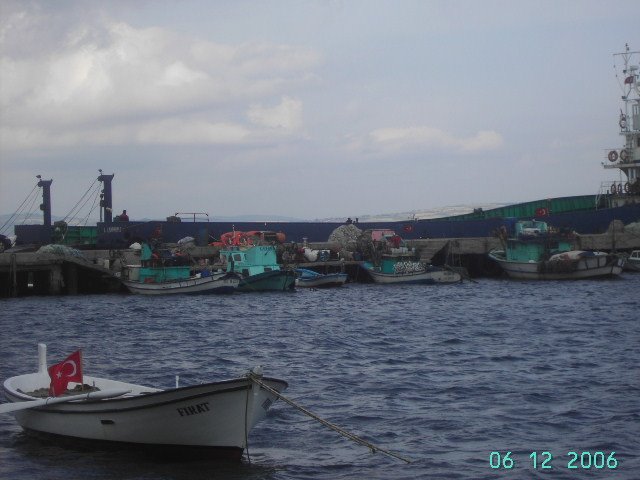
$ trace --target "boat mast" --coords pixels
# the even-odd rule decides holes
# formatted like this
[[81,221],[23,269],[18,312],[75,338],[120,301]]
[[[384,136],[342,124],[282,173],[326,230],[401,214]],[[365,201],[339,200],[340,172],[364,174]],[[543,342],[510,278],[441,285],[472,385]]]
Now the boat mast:
[[99,169],[100,176],[99,174],[98,180],[103,184],[103,188],[101,192],[100,209],[100,221],[102,222],[104,217],[104,223],[112,223],[112,189],[111,184],[114,177],[114,174],[109,175],[103,174],[103,170]]
[[640,195],[640,74],[638,62],[640,58],[640,51],[630,51],[627,43],[625,52],[614,54],[615,62],[622,60],[623,66],[621,87],[624,112],[621,108],[619,121],[620,133],[625,139],[624,146],[620,151],[612,150],[608,153],[608,159],[611,163],[603,166],[607,169],[617,168],[627,176],[627,183],[613,184],[610,189],[610,193],[617,195]]

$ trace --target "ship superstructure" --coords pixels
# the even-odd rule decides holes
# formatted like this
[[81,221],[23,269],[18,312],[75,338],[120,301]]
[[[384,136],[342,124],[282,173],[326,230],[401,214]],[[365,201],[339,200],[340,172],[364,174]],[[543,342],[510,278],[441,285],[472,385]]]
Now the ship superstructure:
[[614,54],[617,69],[619,64],[622,69],[619,77],[623,106],[620,110],[619,122],[620,134],[624,139],[623,148],[610,150],[607,155],[609,163],[604,165],[604,169],[619,169],[621,173],[619,182],[612,182],[604,187],[609,193],[610,206],[614,207],[636,202],[640,200],[640,65],[640,51],[631,51],[627,44],[625,52]]

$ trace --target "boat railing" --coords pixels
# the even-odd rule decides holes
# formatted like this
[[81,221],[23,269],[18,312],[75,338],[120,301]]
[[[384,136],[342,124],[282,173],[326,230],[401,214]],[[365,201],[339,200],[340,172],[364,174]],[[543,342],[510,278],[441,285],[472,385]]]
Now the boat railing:
[[168,218],[170,218],[174,221],[179,222],[183,221],[181,215],[187,215],[192,216],[193,222],[199,221],[203,221],[210,222],[209,214],[206,212],[176,212],[173,216]]

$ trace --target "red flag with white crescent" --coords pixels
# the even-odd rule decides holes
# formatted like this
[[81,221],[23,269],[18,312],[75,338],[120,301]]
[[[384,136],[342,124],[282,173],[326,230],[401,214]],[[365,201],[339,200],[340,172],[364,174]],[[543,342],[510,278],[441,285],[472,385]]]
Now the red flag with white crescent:
[[49,394],[51,396],[58,396],[62,394],[66,391],[69,382],[73,382],[82,383],[83,381],[81,349],[68,356],[64,361],[63,361],[48,368],[48,372],[51,379]]

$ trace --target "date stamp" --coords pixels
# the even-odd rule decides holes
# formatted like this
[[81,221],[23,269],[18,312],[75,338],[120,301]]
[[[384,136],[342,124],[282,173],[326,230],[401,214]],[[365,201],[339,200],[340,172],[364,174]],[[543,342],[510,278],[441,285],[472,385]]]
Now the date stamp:
[[503,452],[497,451],[492,451],[489,455],[489,464],[490,468],[498,470],[511,470],[523,464],[536,470],[550,470],[556,468],[563,468],[571,470],[614,470],[619,468],[619,462],[614,451],[609,452],[597,451],[568,451],[561,454],[557,455],[549,451],[533,451],[526,457],[517,456],[510,451]]

